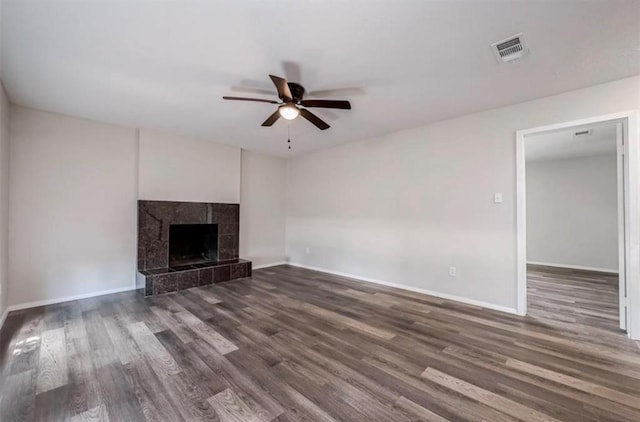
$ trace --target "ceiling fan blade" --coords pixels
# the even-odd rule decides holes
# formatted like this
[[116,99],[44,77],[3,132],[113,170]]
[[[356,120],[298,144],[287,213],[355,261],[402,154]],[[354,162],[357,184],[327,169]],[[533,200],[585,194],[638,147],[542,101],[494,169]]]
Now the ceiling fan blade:
[[280,115],[279,110],[276,110],[273,114],[268,117],[262,124],[262,126],[272,126],[280,117]]
[[314,97],[318,97],[343,96],[345,97],[366,95],[365,89],[361,87],[355,86],[353,87],[348,87],[328,89],[319,90],[315,90],[308,93],[309,96]]
[[349,101],[335,100],[304,100],[299,103],[303,106],[308,107],[326,108],[341,109],[347,109],[347,110],[351,109],[351,105]]
[[300,109],[300,115],[312,123],[316,126],[321,130],[323,130],[327,129],[331,126],[325,122],[311,112],[305,109]]
[[277,92],[273,90],[271,86],[270,89],[265,89],[254,87],[247,86],[243,86],[237,85],[239,86],[231,86],[230,90],[234,92],[239,92],[249,94],[253,94],[266,95],[272,97],[277,96]]
[[277,101],[264,99],[252,98],[242,97],[226,96],[221,97],[226,100],[233,100],[246,101],[263,102],[273,104],[279,104],[279,102]]
[[285,98],[290,100],[294,98],[293,97],[289,87],[286,79],[273,75],[269,75],[269,76],[273,82],[277,89],[279,97],[284,100]]

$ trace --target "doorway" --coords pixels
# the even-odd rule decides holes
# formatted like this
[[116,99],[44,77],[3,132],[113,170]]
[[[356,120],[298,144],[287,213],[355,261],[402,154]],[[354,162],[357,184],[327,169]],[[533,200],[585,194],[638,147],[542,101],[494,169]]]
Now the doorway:
[[612,331],[624,330],[633,338],[637,338],[638,315],[632,313],[638,292],[638,258],[633,254],[637,249],[638,234],[637,155],[637,113],[625,113],[525,130],[517,132],[518,284],[518,313],[545,320],[553,324],[576,324]]

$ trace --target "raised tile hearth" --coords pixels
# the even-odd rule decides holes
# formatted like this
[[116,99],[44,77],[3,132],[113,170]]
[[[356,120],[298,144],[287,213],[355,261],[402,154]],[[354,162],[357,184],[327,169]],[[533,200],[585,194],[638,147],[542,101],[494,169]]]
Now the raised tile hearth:
[[167,293],[190,288],[200,286],[243,278],[251,276],[252,267],[250,261],[239,259],[229,260],[175,267],[163,268],[138,271],[137,288],[144,291],[145,296]]
[[251,262],[239,259],[239,204],[150,201],[142,201],[138,202],[138,263],[137,288],[146,295],[161,294],[189,288],[251,276]]

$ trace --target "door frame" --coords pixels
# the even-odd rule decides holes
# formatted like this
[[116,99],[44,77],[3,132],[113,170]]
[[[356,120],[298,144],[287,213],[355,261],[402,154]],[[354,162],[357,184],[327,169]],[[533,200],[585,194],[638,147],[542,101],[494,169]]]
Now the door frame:
[[516,159],[517,257],[517,314],[524,316],[527,312],[526,216],[526,170],[525,141],[527,136],[537,134],[593,124],[613,122],[622,122],[624,130],[624,157],[626,168],[624,184],[626,192],[625,227],[627,235],[624,240],[625,246],[623,253],[625,257],[621,285],[626,281],[627,303],[627,334],[633,339],[640,339],[640,132],[639,121],[640,117],[637,110],[603,115],[577,120],[516,131]]
[[619,326],[621,330],[626,331],[630,316],[629,309],[626,279],[627,267],[627,263],[630,258],[629,256],[626,241],[629,237],[628,224],[628,193],[627,189],[628,171],[628,155],[626,149],[626,144],[628,128],[625,121],[616,121],[616,161],[617,183],[618,215],[618,262],[619,294]]

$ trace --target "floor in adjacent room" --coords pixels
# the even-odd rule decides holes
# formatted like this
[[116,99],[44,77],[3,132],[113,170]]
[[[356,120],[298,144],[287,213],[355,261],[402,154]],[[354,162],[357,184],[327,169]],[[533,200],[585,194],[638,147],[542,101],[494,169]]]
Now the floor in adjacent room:
[[608,305],[558,317],[547,317],[548,307],[535,305],[535,296],[547,296],[543,289],[544,274],[531,273],[531,316],[525,318],[397,289],[288,266],[256,270],[252,278],[145,299],[134,291],[11,313],[1,333],[0,354],[2,375],[0,421],[110,420],[115,421],[161,420],[270,421],[508,421],[513,420],[640,421],[640,349],[612,326]]
[[576,324],[587,327],[595,333],[599,330],[611,332],[620,332],[619,323],[619,287],[617,274],[535,265],[528,265],[527,295],[528,301],[528,314],[532,317],[551,324]]

